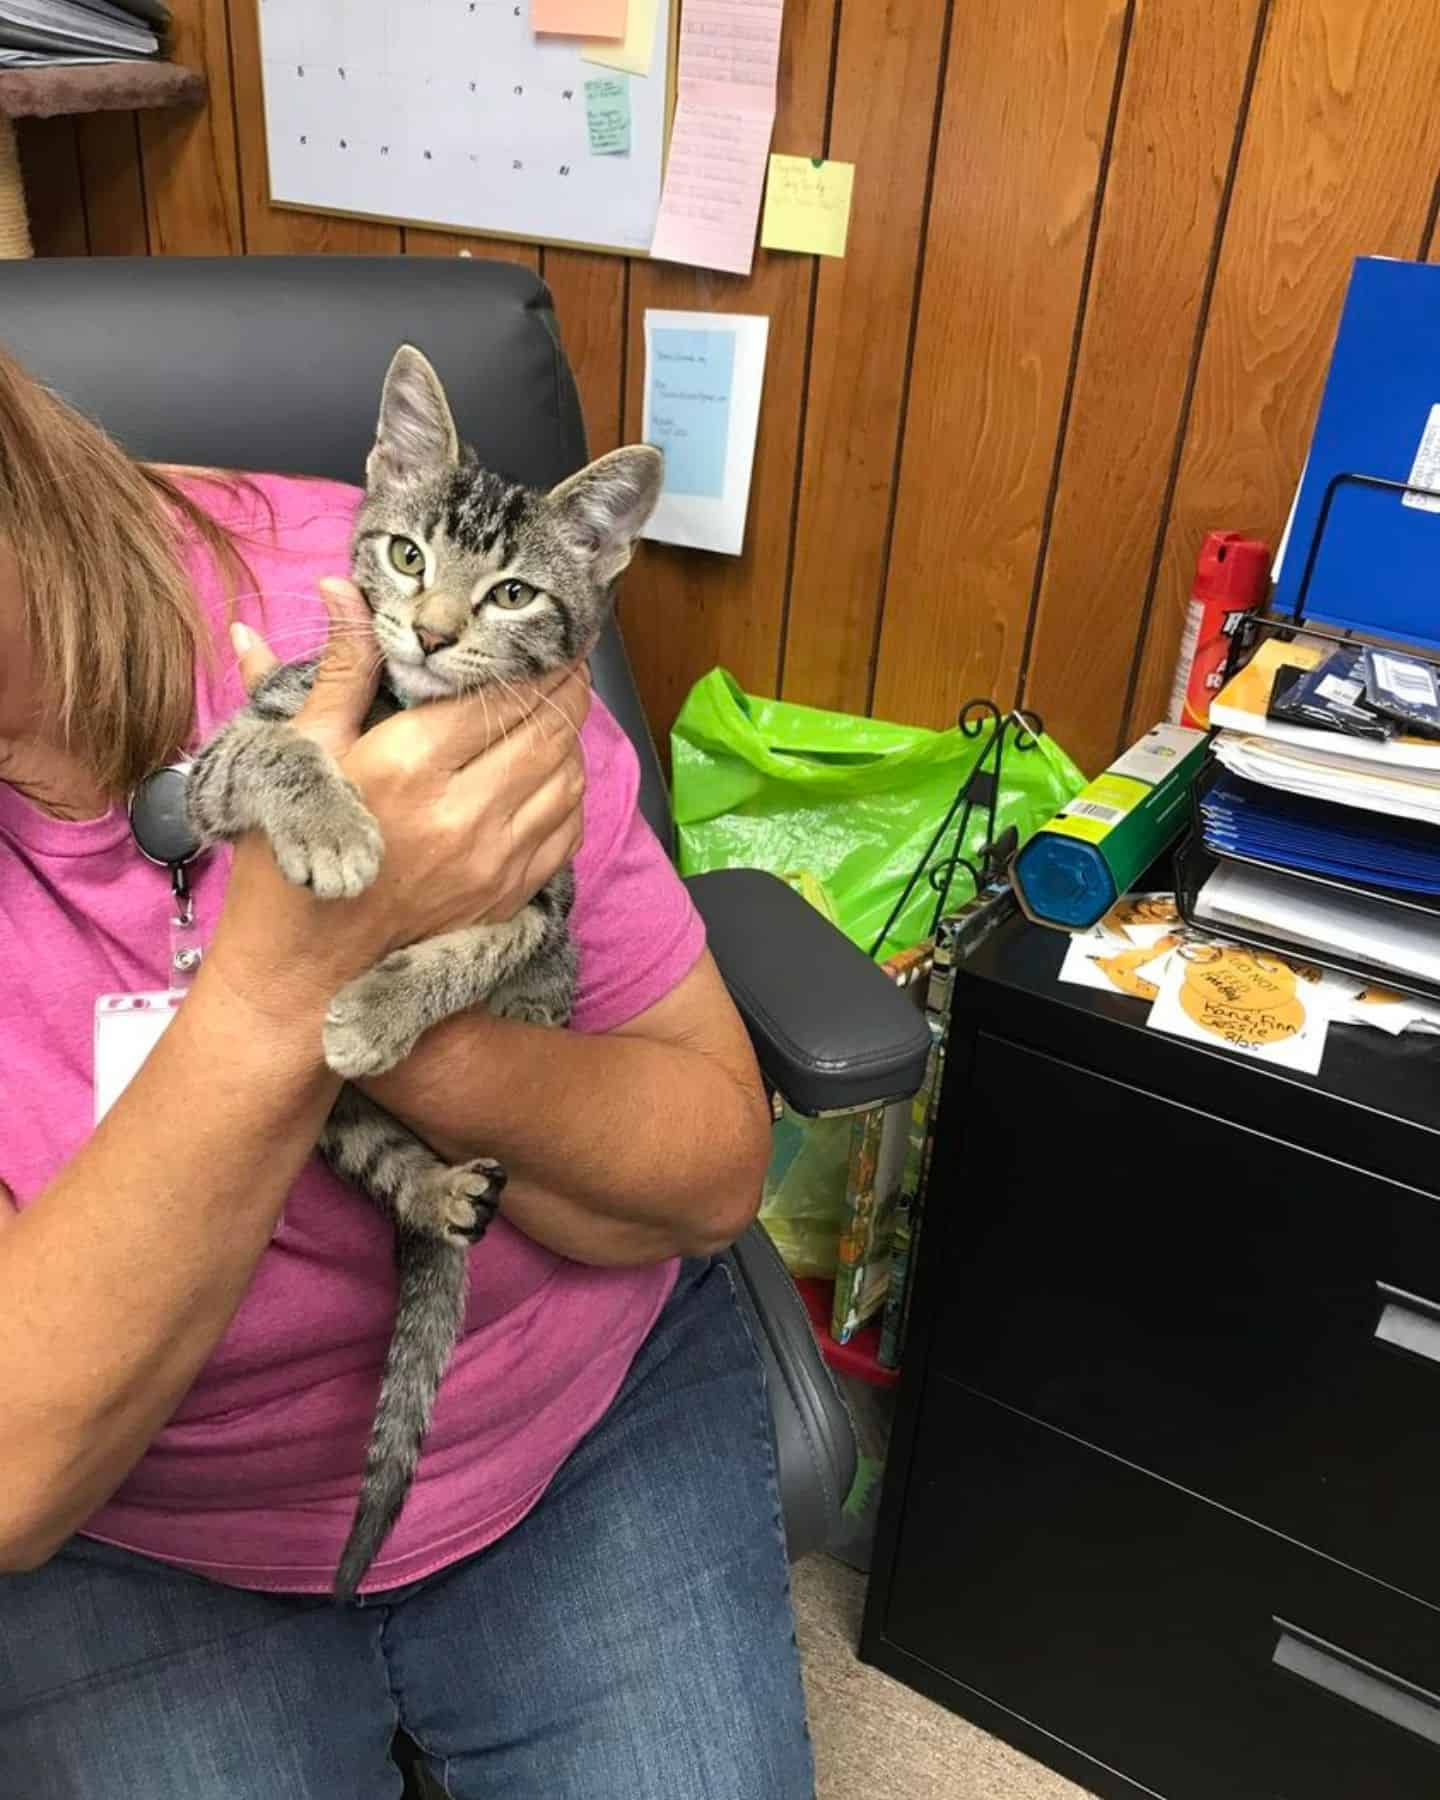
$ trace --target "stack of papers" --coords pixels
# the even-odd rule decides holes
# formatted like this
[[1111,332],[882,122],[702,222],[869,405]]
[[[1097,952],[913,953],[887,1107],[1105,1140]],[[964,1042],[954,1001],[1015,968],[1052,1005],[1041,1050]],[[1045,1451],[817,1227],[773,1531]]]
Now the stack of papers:
[[1200,798],[1201,832],[1206,848],[1222,861],[1197,895],[1193,916],[1210,927],[1259,937],[1422,987],[1440,986],[1440,742],[1403,735],[1376,741],[1268,719],[1267,704],[1277,668],[1316,668],[1330,650],[1302,637],[1290,643],[1267,638],[1250,663],[1217,696],[1210,718],[1220,729],[1212,753],[1224,770]]
[[1280,792],[1304,796],[1386,815],[1434,824],[1440,823],[1440,778],[1417,771],[1387,770],[1378,772],[1364,762],[1341,755],[1319,755],[1259,738],[1223,734],[1213,745],[1213,754],[1228,770]]
[[[1436,659],[1388,650],[1390,645],[1438,649],[1433,575],[1440,550],[1440,320],[1440,268],[1377,256],[1356,261],[1317,422],[1275,576],[1272,617],[1302,620],[1293,642],[1272,635],[1212,702],[1213,755],[1223,771],[1201,796],[1201,836],[1217,865],[1196,896],[1192,916],[1213,926],[1344,965],[1373,979],[1440,993],[1440,738],[1410,734],[1437,724]],[[1270,713],[1278,673],[1323,667],[1320,679],[1282,683],[1289,696]],[[1342,627],[1350,639],[1317,639],[1305,625]],[[1357,704],[1367,731],[1399,725],[1395,735],[1358,735]]]
[[97,61],[139,60],[159,53],[160,39],[152,25],[163,27],[168,21],[168,11],[153,0],[130,0],[125,6],[108,0],[0,0],[0,67],[19,67]]
[[1195,904],[1196,918],[1220,928],[1256,931],[1322,954],[1326,952],[1398,975],[1440,985],[1440,916],[1309,883],[1274,872],[1230,864],[1219,867],[1203,885]]
[[1271,863],[1331,879],[1350,880],[1407,893],[1440,896],[1440,834],[1431,826],[1394,818],[1383,822],[1375,812],[1333,805],[1319,799],[1283,794],[1226,773],[1213,784],[1200,801],[1204,843],[1213,852]]
[[1433,825],[1440,824],[1440,742],[1400,735],[1385,742],[1333,734],[1268,719],[1266,710],[1276,671],[1282,666],[1316,667],[1327,649],[1299,638],[1289,644],[1272,637],[1263,643],[1253,659],[1218,695],[1211,708],[1211,724],[1221,728],[1213,754],[1229,771],[1277,791]]

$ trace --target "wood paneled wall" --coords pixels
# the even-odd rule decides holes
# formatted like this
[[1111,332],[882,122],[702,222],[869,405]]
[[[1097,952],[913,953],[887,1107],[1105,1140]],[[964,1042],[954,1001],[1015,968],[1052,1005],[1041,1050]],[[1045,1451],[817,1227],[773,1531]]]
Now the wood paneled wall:
[[752,690],[938,725],[976,693],[1031,704],[1082,765],[1093,770],[1163,713],[1194,556],[1207,528],[1236,526],[1277,538],[1304,453],[1351,258],[1363,253],[1429,257],[1440,190],[1440,11],[1433,0],[787,0],[775,147],[857,163],[849,252],[842,262],[760,252],[749,281],[659,264],[297,214],[268,204],[255,0],[176,0],[179,58],[204,67],[212,93],[205,112],[32,123],[23,135],[34,231],[41,254],[344,252],[509,255],[540,269],[553,290],[597,450],[639,433],[646,306],[765,312],[772,325],[745,554],[732,560],[648,545],[624,588],[627,639],[656,729],[663,735],[692,680],[719,661]]

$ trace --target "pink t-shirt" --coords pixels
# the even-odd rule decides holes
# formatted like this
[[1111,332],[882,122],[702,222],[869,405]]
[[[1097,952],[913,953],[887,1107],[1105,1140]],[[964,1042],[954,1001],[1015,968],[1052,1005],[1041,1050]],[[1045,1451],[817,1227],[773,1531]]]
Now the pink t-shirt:
[[[115,1495],[84,1527],[88,1534],[247,1588],[326,1591],[353,1513],[381,1365],[394,1317],[392,1233],[375,1208],[312,1158],[299,1177],[233,1321],[178,1410]],[[484,1546],[518,1521],[612,1399],[673,1285],[675,1262],[624,1269],[581,1266],[542,1247],[509,1225],[502,1213],[473,1254],[466,1330],[443,1384],[416,1481],[400,1520],[363,1586],[371,1591],[410,1581]],[[85,1141],[93,1125],[92,1030],[96,995],[165,987],[168,878],[133,849],[123,808],[78,824],[49,818],[0,782],[0,1176],[23,1208]],[[573,925],[579,948],[579,988],[572,1029],[603,1034],[670,992],[700,956],[704,932],[685,892],[636,807],[638,764],[626,736],[597,699],[582,736],[589,783]],[[254,496],[196,482],[194,497],[238,532],[258,590],[239,597],[234,615],[264,632],[282,657],[306,655],[324,639],[316,579],[345,571],[358,490],[337,484],[267,477],[258,483],[274,509],[274,531]],[[244,700],[223,630],[223,587],[206,554],[192,555],[195,584],[223,646],[215,676],[197,675],[199,741]],[[221,909],[230,857],[222,847],[194,867],[198,919],[207,934]]]

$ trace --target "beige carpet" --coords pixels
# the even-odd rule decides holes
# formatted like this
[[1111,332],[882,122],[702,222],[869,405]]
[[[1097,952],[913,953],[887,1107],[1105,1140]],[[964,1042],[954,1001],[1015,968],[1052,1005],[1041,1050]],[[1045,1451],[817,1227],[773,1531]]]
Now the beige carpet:
[[796,1619],[817,1762],[817,1800],[1087,1800],[1087,1792],[878,1671],[860,1663],[855,1654],[864,1595],[864,1577],[828,1556],[811,1556],[792,1569]]

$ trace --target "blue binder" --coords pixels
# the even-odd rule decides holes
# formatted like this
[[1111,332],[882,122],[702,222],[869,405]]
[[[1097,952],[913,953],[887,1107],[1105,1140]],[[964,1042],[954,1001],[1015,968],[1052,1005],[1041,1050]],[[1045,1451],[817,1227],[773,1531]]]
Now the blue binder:
[[1199,800],[1204,842],[1214,852],[1251,858],[1283,868],[1415,894],[1440,897],[1440,828],[1303,796],[1282,794],[1226,772],[1220,775]]
[[[1421,484],[1440,489],[1440,265],[1363,257],[1355,262],[1272,607],[1277,613],[1292,614],[1327,485],[1336,473],[1350,472],[1408,482],[1428,427],[1436,450],[1435,475]],[[1405,503],[1399,494],[1343,484],[1335,493],[1305,601],[1304,616],[1317,624],[1357,630],[1430,648],[1440,648],[1440,512]]]

